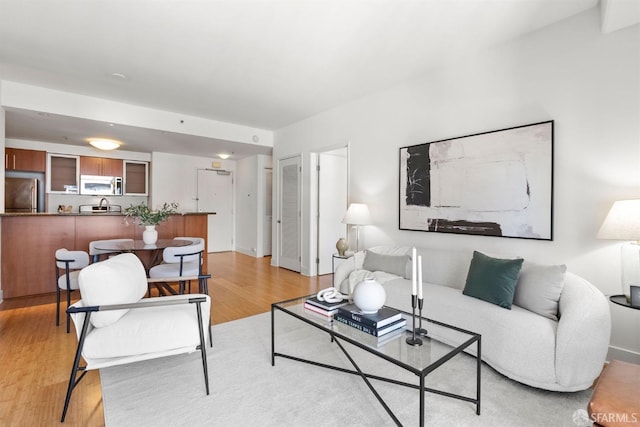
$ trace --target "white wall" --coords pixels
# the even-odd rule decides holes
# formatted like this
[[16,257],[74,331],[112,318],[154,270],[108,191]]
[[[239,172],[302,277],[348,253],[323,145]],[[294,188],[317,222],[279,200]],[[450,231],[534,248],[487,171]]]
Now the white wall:
[[[375,225],[364,227],[361,233],[361,246],[396,243],[425,247],[470,248],[496,253],[516,254],[542,263],[566,263],[569,269],[591,281],[606,294],[620,293],[619,243],[596,240],[597,230],[614,200],[640,197],[640,25],[604,35],[600,34],[598,10],[594,9],[509,43],[481,52],[379,93],[339,107],[276,131],[274,147],[275,160],[302,152],[304,161],[303,222],[303,251],[309,247],[310,225],[309,154],[330,141],[350,141],[350,200],[369,204]],[[398,230],[398,183],[399,147],[542,121],[555,119],[554,241],[540,241],[406,231]],[[640,353],[640,312],[612,305],[613,332],[611,345]],[[303,253],[303,265],[311,262],[309,251]],[[277,188],[278,171],[274,171],[274,188]]]
[[150,177],[150,192],[151,196],[149,202],[151,206],[161,205],[166,202],[168,203],[175,202],[179,203],[181,211],[188,211],[195,212],[197,208],[196,195],[197,169],[212,168],[213,161],[221,163],[221,169],[231,171],[235,176],[236,166],[236,161],[201,157],[154,152],[152,155]]
[[258,160],[257,155],[237,161],[238,176],[236,184],[237,188],[236,207],[236,215],[238,223],[244,225],[236,229],[235,250],[252,256],[257,256],[257,236],[258,220],[257,216],[258,202]]
[[263,221],[265,209],[264,196],[265,198],[264,170],[271,167],[271,156],[257,155],[237,161],[237,179],[236,213],[237,223],[243,225],[236,229],[235,250],[256,257],[264,257],[264,250],[262,242],[264,235],[264,226]]

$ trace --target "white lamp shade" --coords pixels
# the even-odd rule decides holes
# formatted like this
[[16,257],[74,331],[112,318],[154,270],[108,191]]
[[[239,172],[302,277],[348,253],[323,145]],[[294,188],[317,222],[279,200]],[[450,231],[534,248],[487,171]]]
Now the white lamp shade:
[[613,205],[605,219],[597,235],[598,239],[608,239],[634,241],[640,241],[640,199],[616,201]]
[[366,204],[358,203],[351,203],[341,223],[352,225],[367,225],[372,224],[371,216],[368,208]]

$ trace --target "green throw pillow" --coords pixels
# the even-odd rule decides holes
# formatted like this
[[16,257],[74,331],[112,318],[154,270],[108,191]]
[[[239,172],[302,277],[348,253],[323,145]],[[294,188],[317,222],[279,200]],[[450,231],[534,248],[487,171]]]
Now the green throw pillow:
[[471,261],[463,294],[486,301],[507,309],[511,309],[519,273],[524,259],[503,259],[493,258],[476,251],[475,250]]

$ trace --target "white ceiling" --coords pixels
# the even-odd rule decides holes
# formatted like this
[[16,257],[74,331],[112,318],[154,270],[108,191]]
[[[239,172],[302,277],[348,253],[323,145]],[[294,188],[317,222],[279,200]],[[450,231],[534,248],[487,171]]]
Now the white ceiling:
[[[418,75],[460,55],[512,39],[596,6],[599,0],[245,0],[181,1],[143,0],[0,0],[0,78],[7,80],[220,121],[273,130]],[[75,143],[103,123],[8,108],[6,119],[6,138]],[[120,126],[120,137],[134,139],[127,149],[134,151],[160,151],[202,154],[223,141]],[[245,143],[238,158],[255,149],[262,151],[266,148]],[[112,73],[123,73],[127,79],[113,78]]]

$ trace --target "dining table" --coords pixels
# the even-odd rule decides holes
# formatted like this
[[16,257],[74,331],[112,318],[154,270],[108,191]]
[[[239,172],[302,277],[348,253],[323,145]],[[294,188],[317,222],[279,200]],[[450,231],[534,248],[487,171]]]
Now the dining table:
[[[179,239],[159,239],[153,244],[147,244],[142,240],[126,240],[122,241],[114,240],[107,240],[99,242],[95,247],[96,249],[114,252],[127,253],[134,253],[141,261],[145,269],[147,277],[149,277],[149,271],[151,267],[159,264],[162,260],[162,252],[165,248],[172,247],[180,247],[192,245],[194,241]],[[153,283],[161,295],[174,294],[176,293],[167,283],[161,282]],[[149,297],[151,289],[151,282],[149,288]]]
[[112,240],[105,240],[96,245],[96,249],[107,251],[124,253],[128,252],[136,254],[141,260],[147,273],[150,268],[160,263],[162,252],[165,248],[172,247],[179,247],[192,245],[194,241],[179,239],[159,239],[153,244],[147,244],[142,240],[128,240],[122,241]]

